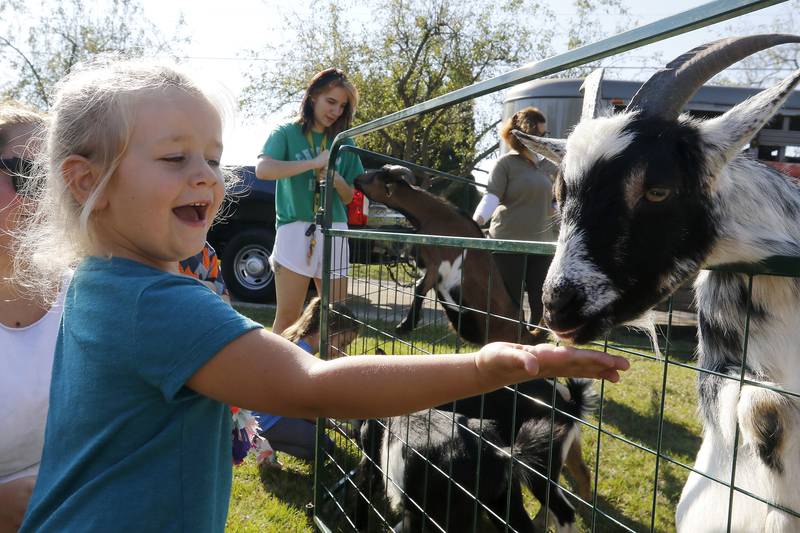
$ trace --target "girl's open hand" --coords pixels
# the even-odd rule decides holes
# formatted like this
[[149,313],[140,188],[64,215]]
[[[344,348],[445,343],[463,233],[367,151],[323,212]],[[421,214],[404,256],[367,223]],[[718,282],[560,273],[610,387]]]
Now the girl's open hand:
[[500,342],[486,344],[476,355],[476,364],[480,373],[488,379],[512,383],[534,378],[573,377],[583,377],[601,379],[617,382],[620,378],[619,372],[629,369],[629,362],[624,358],[597,351],[579,349],[572,347],[559,347],[549,344],[542,344],[534,346]]

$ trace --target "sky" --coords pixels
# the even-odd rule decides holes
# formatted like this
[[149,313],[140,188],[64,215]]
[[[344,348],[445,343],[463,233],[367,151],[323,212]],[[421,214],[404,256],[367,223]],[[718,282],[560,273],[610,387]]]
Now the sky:
[[[231,0],[225,3],[208,0],[142,0],[146,16],[166,33],[174,32],[177,20],[182,15],[192,42],[184,48],[185,55],[182,60],[202,74],[220,80],[232,99],[236,99],[245,82],[243,76],[252,63],[243,59],[248,50],[259,50],[267,43],[291,46],[291,37],[280,25],[283,14],[294,12],[310,13],[315,3],[266,0]],[[250,119],[241,113],[227,120],[224,140],[225,148],[224,161],[229,164],[252,164],[272,128],[286,117],[274,116],[267,119]],[[725,29],[731,22],[724,22],[707,29],[697,30],[644,47],[632,53],[640,57],[662,52],[664,60],[668,60],[693,47],[708,41],[711,31],[718,31],[711,38],[726,34]],[[702,5],[707,2],[695,0],[622,0],[628,7],[631,17],[641,25]],[[785,17],[792,4],[787,3],[767,8],[741,17],[741,23],[751,27],[766,25],[776,18]],[[571,3],[565,0],[544,0],[559,17],[568,18],[572,10]],[[352,1],[347,4],[352,16],[367,20],[370,15],[358,2]],[[610,34],[614,33],[615,17],[603,16],[597,22]],[[620,66],[618,61],[606,59],[603,66]],[[566,44],[555,45],[558,53],[566,51]]]

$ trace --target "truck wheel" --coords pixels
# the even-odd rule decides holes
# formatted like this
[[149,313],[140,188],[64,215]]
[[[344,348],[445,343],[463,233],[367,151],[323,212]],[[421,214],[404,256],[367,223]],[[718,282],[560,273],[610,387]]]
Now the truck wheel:
[[228,242],[223,251],[222,270],[225,282],[230,292],[239,299],[250,302],[271,303],[275,301],[275,294],[274,273],[271,268],[268,260],[274,246],[274,232],[267,229],[249,229],[238,234]]

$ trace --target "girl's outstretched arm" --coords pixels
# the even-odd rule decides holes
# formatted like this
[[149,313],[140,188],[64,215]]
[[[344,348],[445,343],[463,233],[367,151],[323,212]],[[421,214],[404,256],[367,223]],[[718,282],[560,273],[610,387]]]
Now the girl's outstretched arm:
[[285,339],[261,329],[249,332],[230,343],[195,373],[187,382],[188,387],[206,396],[237,406],[280,415],[298,417],[372,418],[391,416],[411,412],[537,377],[578,376],[619,380],[618,371],[628,369],[628,360],[600,352],[548,345],[526,346],[509,343],[491,343],[475,353],[455,355],[393,356],[355,356],[326,361],[318,359]]

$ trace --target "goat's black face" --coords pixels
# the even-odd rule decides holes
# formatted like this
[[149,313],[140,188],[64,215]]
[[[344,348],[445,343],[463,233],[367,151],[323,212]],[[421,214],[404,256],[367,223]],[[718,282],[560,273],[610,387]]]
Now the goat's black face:
[[558,248],[544,287],[545,320],[558,336],[577,342],[584,342],[605,333],[609,328],[636,318],[678,287],[701,263],[708,254],[715,235],[705,160],[702,153],[703,143],[694,123],[651,118],[638,120],[635,115],[624,114],[582,122],[568,139],[566,154],[556,186],[561,222]]
[[398,207],[394,197],[397,190],[402,187],[409,187],[415,182],[415,178],[409,169],[401,166],[391,165],[384,165],[381,169],[368,171],[358,176],[355,180],[354,184],[356,188],[361,191],[371,200],[379,202],[393,208]]

